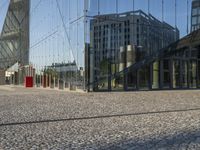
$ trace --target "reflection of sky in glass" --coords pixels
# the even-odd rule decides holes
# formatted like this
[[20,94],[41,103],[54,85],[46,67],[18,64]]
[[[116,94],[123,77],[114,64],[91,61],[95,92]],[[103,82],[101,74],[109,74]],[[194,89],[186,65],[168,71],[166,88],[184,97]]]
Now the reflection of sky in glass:
[[[30,37],[30,59],[33,64],[40,69],[44,65],[50,65],[55,62],[64,62],[66,63],[75,59],[79,66],[79,67],[83,66],[84,54],[83,52],[84,48],[84,20],[80,17],[83,16],[84,4],[84,0],[58,0],[65,25],[63,26],[61,17],[57,7],[56,0],[43,0],[39,3],[40,0],[31,0],[31,8]],[[98,0],[89,0],[88,7],[89,7],[88,16],[98,15],[98,7],[100,14],[106,14],[119,12],[133,11],[133,5],[135,10],[140,9],[147,13],[148,11],[148,0],[134,0],[135,4],[132,0],[99,0],[99,8],[98,5]],[[187,34],[187,0],[177,0],[177,26],[180,31],[181,37]],[[175,27],[175,0],[164,0],[164,21]],[[151,14],[160,20],[162,20],[162,0],[150,0],[150,5],[149,9]],[[3,23],[7,7],[8,7],[8,0],[0,0],[0,8],[0,30]],[[191,0],[189,0],[189,17],[191,10]],[[190,17],[189,19],[189,26],[190,24]],[[38,2],[39,4],[37,8]]]
[[[59,9],[57,6],[56,0],[42,1],[36,11],[34,11],[35,6],[37,6],[39,0],[33,0],[31,7],[33,13],[31,13],[31,23],[30,42],[31,40],[30,58],[31,62],[37,67],[41,68],[42,67],[51,65],[53,63],[63,63],[72,62],[75,60],[79,67],[82,67],[84,63],[83,64],[84,36],[83,16],[83,12],[84,8],[83,1],[77,2],[77,0],[70,1],[62,0],[58,0],[59,4]],[[59,10],[60,7],[61,15],[63,16],[60,16]],[[39,43],[43,40],[41,39],[45,39],[44,42]],[[70,3],[70,8],[69,6]],[[62,21],[63,18],[63,23]]]
[[[175,1],[177,2],[177,27],[178,27],[180,31],[181,37],[185,36],[187,33],[187,0],[167,0],[163,0],[164,4],[164,11],[163,15],[164,21],[168,23],[173,26],[175,26]],[[119,12],[119,13],[133,10],[133,6],[135,10],[136,10],[140,9],[145,12],[148,13],[148,0],[134,0],[134,4],[132,0],[99,0],[100,7],[99,8],[100,14],[106,14]],[[150,13],[154,16],[160,20],[162,20],[162,0],[149,0],[149,13]],[[92,15],[97,15],[98,13],[98,0],[90,0],[90,9],[89,14]],[[189,4],[188,9],[189,7],[189,27],[190,25],[191,3],[192,0],[188,0]],[[118,1],[118,4],[115,3]],[[117,9],[116,5],[117,6],[119,7]]]
[[8,0],[1,0],[0,3],[0,32],[2,29],[3,25],[7,10],[8,6]]
[[[181,32],[182,36],[186,34],[186,30],[185,28],[187,21],[187,0],[177,0],[177,24]],[[164,0],[164,20],[172,25],[174,25],[175,19],[175,11],[174,4],[175,0]],[[100,13],[112,13],[116,12],[116,0],[100,0]],[[154,15],[157,18],[161,20],[162,16],[162,13],[161,0],[150,0],[150,13]],[[122,0],[118,0],[118,12],[120,12],[131,11],[133,7],[133,0]],[[4,0],[0,1],[0,15],[1,13],[0,22],[0,28],[2,27],[4,19],[8,4],[8,0]],[[148,8],[147,1],[149,0],[134,0],[135,1],[134,5],[135,9],[140,9],[146,12],[147,12]],[[41,2],[47,5],[42,5],[37,10],[37,14],[42,14],[49,10],[50,8],[46,2]],[[73,0],[71,6],[71,18],[75,18],[76,16],[76,0]],[[91,0],[90,4],[91,4],[93,8],[96,12],[97,14],[97,0]],[[64,0],[60,0],[61,3],[65,5],[61,6],[67,6],[68,1]],[[32,6],[33,8],[35,4],[37,4],[38,0],[32,0]],[[45,18],[38,17],[36,22],[34,23],[39,22]],[[191,4],[191,0],[189,0],[189,14],[190,12]],[[84,5],[82,1],[84,0],[79,0],[79,3],[81,2],[82,4],[78,4],[80,5]],[[57,12],[58,11],[54,10],[53,9],[52,14]],[[80,10],[79,14],[83,10],[79,9]],[[47,29],[46,26],[43,30]],[[36,11],[34,11],[34,14],[36,14]],[[92,12],[92,8],[90,7],[90,8]],[[67,18],[67,16],[64,17]],[[48,0],[51,1],[53,0]],[[45,15],[40,15],[43,16]]]

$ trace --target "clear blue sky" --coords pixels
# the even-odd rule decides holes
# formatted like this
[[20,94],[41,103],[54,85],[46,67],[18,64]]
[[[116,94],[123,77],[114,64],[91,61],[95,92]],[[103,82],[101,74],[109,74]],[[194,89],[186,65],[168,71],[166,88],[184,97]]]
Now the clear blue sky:
[[[35,44],[53,33],[54,34],[36,46],[32,47],[30,51],[30,60],[37,66],[41,68],[43,64],[49,65],[53,62],[65,62],[72,61],[74,56],[80,67],[83,63],[83,52],[84,46],[83,41],[84,37],[84,33],[83,18],[73,24],[69,26],[69,22],[71,22],[77,19],[77,15],[79,17],[83,15],[83,8],[84,0],[64,0],[58,0],[66,27],[67,32],[70,37],[70,45],[68,42],[67,36],[63,27],[61,19],[56,4],[56,0],[42,0],[37,9],[36,6],[40,0],[31,0],[31,21],[30,30],[31,46],[35,45]],[[133,10],[133,0],[118,0],[118,9],[116,9],[116,0],[99,0],[100,4],[100,14],[109,13],[122,12],[129,11]],[[187,0],[181,0],[177,0],[177,26],[180,30],[181,38],[187,34]],[[164,0],[164,21],[174,26],[175,24],[175,0]],[[162,19],[162,0],[150,0],[150,13],[154,16],[160,20]],[[8,5],[8,0],[0,0],[0,30],[1,30]],[[140,9],[147,13],[148,11],[148,0],[134,0],[134,6],[135,10]],[[98,0],[90,0],[89,4],[89,15],[96,15],[98,11],[97,4]],[[189,17],[191,13],[191,1],[193,0],[189,0]],[[190,29],[190,16],[189,18],[189,31]],[[78,5],[78,11],[76,10]],[[79,28],[77,33],[77,27]],[[87,34],[89,37],[89,32]]]

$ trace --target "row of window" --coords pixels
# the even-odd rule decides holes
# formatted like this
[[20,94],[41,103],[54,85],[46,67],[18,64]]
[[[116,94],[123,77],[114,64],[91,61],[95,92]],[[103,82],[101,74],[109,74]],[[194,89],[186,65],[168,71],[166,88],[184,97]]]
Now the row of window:
[[193,8],[192,11],[192,16],[199,15],[200,13],[200,7],[196,7],[198,8]]
[[200,29],[200,24],[198,25],[193,25],[192,27],[192,31],[194,31]]
[[196,16],[192,17],[192,25],[195,25],[200,24],[200,15],[198,16]]

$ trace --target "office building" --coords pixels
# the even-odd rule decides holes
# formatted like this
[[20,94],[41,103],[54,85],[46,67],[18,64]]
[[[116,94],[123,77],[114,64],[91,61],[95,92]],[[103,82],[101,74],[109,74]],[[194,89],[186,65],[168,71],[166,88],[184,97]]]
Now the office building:
[[192,6],[191,21],[191,32],[196,31],[194,30],[200,29],[200,0],[193,0],[192,2]]
[[[108,72],[115,73],[121,71],[126,67],[128,67],[133,64],[147,56],[157,52],[162,48],[170,44],[179,39],[179,30],[173,27],[165,22],[160,21],[151,15],[146,15],[143,11],[139,10],[117,14],[110,14],[104,15],[94,16],[90,23],[90,36],[92,59],[91,61],[93,65],[90,70],[92,72],[90,76],[90,81],[107,76]],[[108,64],[111,64],[109,69]]]

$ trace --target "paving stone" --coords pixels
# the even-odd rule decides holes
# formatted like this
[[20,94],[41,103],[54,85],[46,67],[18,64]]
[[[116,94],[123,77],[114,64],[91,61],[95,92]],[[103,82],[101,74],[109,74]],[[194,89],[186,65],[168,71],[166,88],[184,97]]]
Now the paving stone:
[[200,91],[196,90],[175,91],[137,92],[91,93],[87,94],[81,93],[72,93],[60,91],[29,89],[10,87],[0,87],[0,116],[0,149],[78,149],[111,149],[115,150],[120,149],[158,149],[162,150],[167,149],[200,149]]

